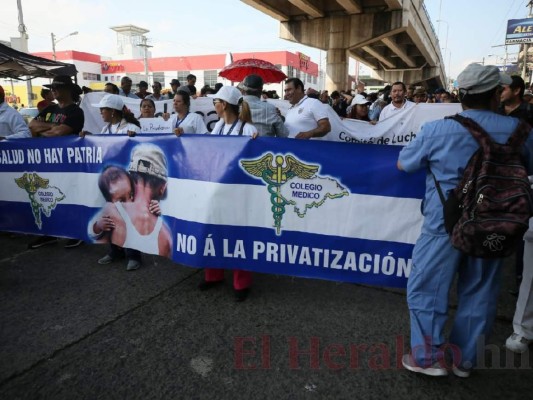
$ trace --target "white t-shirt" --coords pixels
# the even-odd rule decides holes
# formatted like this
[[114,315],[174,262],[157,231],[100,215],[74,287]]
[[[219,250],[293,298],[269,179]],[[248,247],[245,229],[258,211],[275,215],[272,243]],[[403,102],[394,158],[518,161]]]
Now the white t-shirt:
[[183,120],[178,123],[178,114],[171,114],[172,127],[173,129],[178,126],[183,129],[184,133],[191,133],[203,134],[208,133],[208,130],[203,119],[203,117],[198,114],[193,112],[189,112]]
[[317,128],[319,120],[328,118],[328,108],[330,106],[323,103],[316,99],[305,96],[297,104],[290,107],[285,116],[285,126],[289,132],[289,138],[294,138],[299,132],[306,132]]
[[[217,135],[238,135],[242,125],[242,121],[236,120],[234,124],[226,124],[223,119],[220,119],[215,125],[213,130],[210,134]],[[257,131],[254,125],[250,123],[245,123],[242,134],[244,136],[253,136]]]
[[393,103],[391,103],[384,107],[380,113],[378,121],[381,121],[389,117],[397,114],[398,112],[405,111],[415,106],[415,102],[408,101],[406,100],[403,105],[399,108],[395,107]]
[[141,133],[141,128],[134,124],[128,122],[123,118],[119,123],[113,124],[109,124],[105,125],[102,129],[101,134],[127,134],[129,130],[137,133]]

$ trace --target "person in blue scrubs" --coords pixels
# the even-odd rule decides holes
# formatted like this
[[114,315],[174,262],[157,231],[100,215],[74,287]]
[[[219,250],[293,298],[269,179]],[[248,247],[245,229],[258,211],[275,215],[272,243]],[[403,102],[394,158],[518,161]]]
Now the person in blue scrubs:
[[[413,263],[407,286],[407,299],[410,315],[411,337],[411,352],[402,358],[403,367],[411,371],[433,376],[447,376],[448,372],[445,353],[450,352],[453,360],[451,370],[457,376],[467,378],[476,364],[478,344],[483,348],[491,331],[495,317],[501,278],[502,259],[484,259],[466,256],[452,246],[444,227],[443,207],[431,173],[433,172],[445,195],[458,184],[467,162],[478,147],[477,142],[461,124],[451,119],[442,119],[425,124],[414,140],[399,153],[398,168],[407,172],[426,170],[426,187],[422,209],[424,220],[420,236],[415,245],[412,257]],[[459,114],[474,120],[498,143],[505,143],[519,123],[518,119],[496,114],[500,85],[508,85],[512,78],[500,73],[497,67],[471,64],[458,77],[459,95],[464,111]],[[456,276],[457,284],[458,305],[448,342],[444,337],[443,331],[448,318],[448,294]],[[529,134],[525,147],[529,165],[533,167],[533,135]]]

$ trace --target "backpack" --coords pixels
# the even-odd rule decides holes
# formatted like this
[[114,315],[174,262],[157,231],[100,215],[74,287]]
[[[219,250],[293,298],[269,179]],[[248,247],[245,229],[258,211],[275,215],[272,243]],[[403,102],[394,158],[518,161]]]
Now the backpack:
[[458,115],[445,118],[453,119],[466,127],[480,146],[467,163],[462,179],[445,200],[439,184],[433,174],[439,195],[444,207],[445,228],[450,235],[452,245],[467,255],[483,258],[500,258],[513,254],[528,228],[529,219],[533,214],[533,196],[522,152],[522,147],[531,129],[528,123],[522,119],[517,128],[509,138],[506,144],[500,144],[493,141],[484,129],[471,119]]

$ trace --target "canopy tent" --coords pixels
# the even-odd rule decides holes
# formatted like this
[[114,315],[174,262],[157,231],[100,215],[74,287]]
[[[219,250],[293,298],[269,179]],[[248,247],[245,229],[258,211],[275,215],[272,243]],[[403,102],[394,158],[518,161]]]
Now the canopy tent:
[[0,77],[24,80],[40,77],[51,78],[58,75],[66,75],[76,77],[77,71],[75,65],[66,63],[59,62],[21,52],[0,43]]

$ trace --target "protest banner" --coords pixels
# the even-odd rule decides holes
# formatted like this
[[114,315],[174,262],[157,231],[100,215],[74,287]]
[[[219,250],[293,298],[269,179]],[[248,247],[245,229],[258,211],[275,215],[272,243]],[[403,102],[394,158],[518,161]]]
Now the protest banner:
[[[261,272],[404,288],[411,267],[411,252],[421,226],[420,204],[424,191],[424,174],[407,174],[397,170],[395,165],[401,147],[267,138],[221,137],[217,135],[139,135],[133,138],[122,135],[96,135],[83,138],[72,137],[7,140],[0,143],[0,230],[78,238],[89,242],[125,244],[145,252],[167,256],[180,263],[195,267],[237,268]],[[111,200],[105,190],[113,181],[105,172],[112,168],[126,175],[132,190],[122,200]],[[162,215],[147,214],[147,176],[156,177],[149,191],[158,202]],[[101,233],[96,223],[100,218],[109,215],[120,220],[115,231]]]
[[[351,143],[383,144],[404,146],[415,137],[423,123],[461,112],[461,105],[457,103],[430,104],[420,103],[411,109],[380,122],[376,125],[372,125],[367,122],[350,119],[341,119],[329,105],[323,104],[328,112],[328,116],[331,126],[331,131],[324,137],[315,140]],[[94,133],[99,133],[104,125],[98,107],[96,106],[105,93],[89,93],[84,98],[81,105],[85,115],[85,123],[84,130]],[[204,118],[207,128],[211,132],[218,119],[217,115],[213,107],[212,97],[202,97],[191,100],[191,112],[196,112]],[[122,98],[127,106],[136,116],[140,115],[140,100],[128,98]],[[269,101],[279,109],[283,116],[289,108],[290,102],[283,100],[275,100],[269,99]],[[172,100],[156,101],[156,114],[162,114],[165,102],[169,111],[173,110]],[[163,133],[165,132],[150,132],[143,129],[145,133]],[[171,129],[166,133],[173,133]]]

